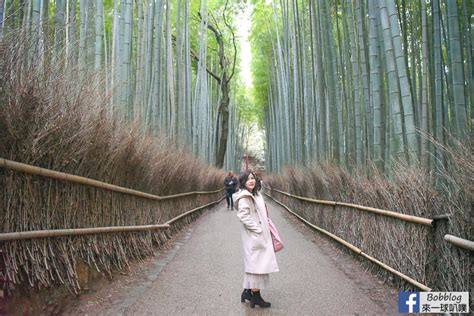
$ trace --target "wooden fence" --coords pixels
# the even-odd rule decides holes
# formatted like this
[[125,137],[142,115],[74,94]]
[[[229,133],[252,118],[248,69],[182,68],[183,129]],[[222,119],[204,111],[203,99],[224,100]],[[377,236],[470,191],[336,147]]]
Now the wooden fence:
[[[65,173],[51,170],[9,160],[0,157],[0,168],[4,168],[32,175],[37,175],[84,185],[117,192],[154,200],[163,200],[174,199],[192,195],[203,194],[213,194],[224,190],[222,189],[211,191],[196,191],[164,196],[159,196],[110,184],[105,182]],[[223,198],[213,202],[199,207],[189,211],[174,218],[163,224],[130,226],[119,226],[97,227],[69,229],[45,230],[18,232],[0,233],[0,241],[11,240],[18,240],[51,237],[80,235],[121,232],[140,231],[163,229],[169,228],[172,223],[199,210],[220,202]]]
[[[376,215],[389,217],[408,222],[430,227],[432,229],[436,228],[435,222],[445,220],[450,217],[445,215],[431,219],[415,216],[397,213],[397,212],[370,207],[349,203],[317,199],[299,196],[287,192],[272,188],[265,188],[267,191],[276,192],[288,197],[302,201],[327,206],[335,206],[345,207],[371,213]],[[307,225],[331,238],[349,249],[358,255],[362,256],[389,272],[396,275],[407,282],[424,291],[431,291],[431,288],[423,284],[366,253],[361,249],[332,233],[310,222],[292,210],[287,206],[270,194],[266,193],[265,194],[279,204],[296,217]],[[445,240],[456,246],[470,251],[474,251],[474,242],[447,234],[443,236]]]

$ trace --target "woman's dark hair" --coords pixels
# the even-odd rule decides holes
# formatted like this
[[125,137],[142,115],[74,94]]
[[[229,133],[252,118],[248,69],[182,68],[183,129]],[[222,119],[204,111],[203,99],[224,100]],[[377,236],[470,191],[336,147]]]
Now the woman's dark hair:
[[[245,185],[251,173],[257,182],[257,178],[255,174],[256,173],[246,171],[239,173],[239,185],[241,189],[247,189]],[[251,193],[254,195],[258,194],[257,190],[257,186],[255,186],[255,187]]]

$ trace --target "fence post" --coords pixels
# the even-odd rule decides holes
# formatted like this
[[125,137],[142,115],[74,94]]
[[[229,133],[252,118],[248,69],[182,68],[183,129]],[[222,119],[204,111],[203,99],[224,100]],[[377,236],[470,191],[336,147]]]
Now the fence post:
[[444,270],[440,269],[442,262],[439,261],[442,257],[442,246],[444,242],[444,234],[448,231],[449,225],[450,214],[441,214],[433,216],[433,226],[427,240],[430,257],[428,261],[433,263],[428,265],[427,270],[427,278],[436,281],[430,286],[435,290],[441,290],[443,287],[439,273]]

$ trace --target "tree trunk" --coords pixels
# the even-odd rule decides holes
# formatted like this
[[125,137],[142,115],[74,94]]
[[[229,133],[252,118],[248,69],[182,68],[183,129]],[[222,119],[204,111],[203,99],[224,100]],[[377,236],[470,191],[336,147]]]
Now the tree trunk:
[[420,0],[421,4],[422,32],[422,38],[423,68],[421,78],[421,88],[422,92],[421,97],[421,131],[425,134],[420,138],[421,142],[421,162],[423,167],[428,167],[428,143],[427,136],[429,132],[428,127],[428,94],[429,90],[428,86],[429,70],[429,65],[428,38],[426,6],[426,0]]
[[[442,61],[441,40],[440,17],[440,13],[439,0],[433,0],[432,6],[433,14],[433,21],[434,53],[434,70],[435,92],[434,104],[435,106],[435,116],[434,125],[435,135],[436,139],[439,143],[444,144],[443,130],[443,97],[442,74]],[[438,161],[442,161],[441,150],[438,148],[436,149]]]
[[465,79],[464,74],[459,25],[458,21],[459,19],[458,10],[456,1],[447,1],[447,17],[448,21],[449,43],[447,46],[450,51],[451,67],[450,73],[452,74],[452,88],[454,100],[455,127],[456,134],[460,139],[464,139],[466,135],[467,127],[466,98],[464,87]]
[[95,28],[95,64],[94,69],[96,70],[100,69],[100,68],[102,64],[102,50],[103,26],[103,21],[102,23],[103,15],[103,1],[101,0],[96,0],[96,5]]
[[222,124],[221,125],[221,129],[219,135],[219,140],[217,146],[217,151],[216,164],[215,162],[216,167],[221,168],[223,167],[226,150],[227,141],[228,137],[229,115],[229,96],[230,88],[224,71],[224,74],[222,80],[220,90],[221,88],[221,101],[219,105],[220,111],[219,110]]
[[393,153],[394,153],[400,161],[407,161],[405,150],[402,115],[402,111],[400,105],[400,95],[398,78],[397,73],[396,61],[392,39],[393,35],[391,31],[389,17],[386,0],[381,2],[381,23],[383,31],[383,39],[385,51],[385,56],[387,68],[387,72],[389,93],[389,98],[391,113],[390,117],[391,117],[393,123],[392,144],[391,148]]
[[377,13],[379,8],[376,0],[369,0],[369,31],[370,35],[369,42],[369,49],[370,81],[370,85],[372,93],[371,104],[373,115],[373,139],[369,137],[369,142],[373,143],[373,158],[379,170],[383,170],[383,159],[382,136],[384,132],[382,124],[382,107],[380,85],[380,75],[379,71],[380,65],[380,59],[378,42],[379,42],[377,27],[378,26],[377,19],[378,21]]
[[409,162],[415,162],[418,158],[418,147],[415,126],[414,112],[411,93],[411,89],[407,69],[407,65],[405,62],[405,55],[402,47],[398,15],[393,1],[389,0],[385,0],[390,22],[390,26],[394,51],[395,55],[400,91],[401,98],[403,109],[404,124],[403,125],[404,135],[406,139],[406,144],[409,156]]
[[4,24],[5,16],[6,0],[0,0],[0,39],[2,39],[3,33]]

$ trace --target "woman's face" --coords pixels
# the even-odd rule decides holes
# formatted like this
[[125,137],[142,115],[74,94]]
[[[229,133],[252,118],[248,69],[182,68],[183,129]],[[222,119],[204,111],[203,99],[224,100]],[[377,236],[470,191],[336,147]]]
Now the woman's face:
[[251,192],[253,191],[256,185],[256,181],[253,174],[250,174],[245,184],[246,189]]

